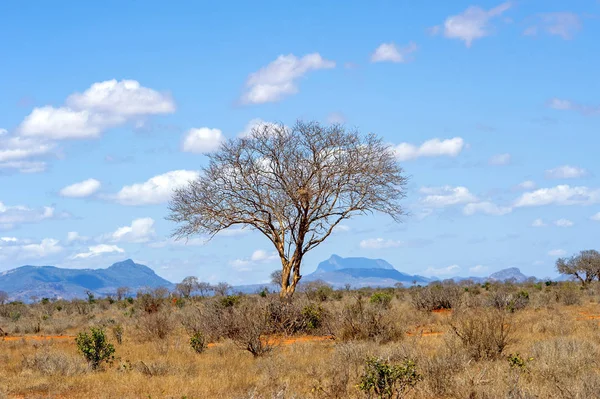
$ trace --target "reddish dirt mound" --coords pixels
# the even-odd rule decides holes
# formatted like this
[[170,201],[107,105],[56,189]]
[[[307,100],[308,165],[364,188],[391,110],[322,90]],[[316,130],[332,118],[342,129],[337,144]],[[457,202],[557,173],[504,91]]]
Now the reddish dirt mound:
[[451,314],[452,312],[452,310],[450,309],[436,309],[431,311],[433,312],[431,313],[442,314]]
[[10,336],[0,337],[0,341],[4,340],[5,341],[17,341],[21,340],[32,341],[36,341],[59,340],[74,340],[75,336],[61,335],[57,335],[53,336]]
[[[334,340],[334,337],[330,336],[304,336],[290,337],[274,336],[270,336],[263,341],[271,345],[290,345],[298,343],[317,342],[326,342]],[[214,347],[219,345],[221,343],[209,343],[208,346],[209,348]]]

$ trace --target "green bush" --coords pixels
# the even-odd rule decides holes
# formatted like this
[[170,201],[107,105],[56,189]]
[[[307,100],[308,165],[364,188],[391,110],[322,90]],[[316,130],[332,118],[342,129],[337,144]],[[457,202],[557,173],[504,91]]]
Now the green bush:
[[114,358],[114,353],[115,351],[114,346],[107,341],[106,336],[103,329],[99,328],[91,327],[90,334],[83,332],[79,333],[76,338],[76,343],[79,351],[85,358],[94,370],[98,369],[102,362],[110,363]]
[[377,305],[379,305],[385,308],[389,307],[393,298],[392,294],[387,292],[383,292],[379,291],[381,292],[375,292],[370,298],[370,303]]
[[393,365],[383,359],[374,357],[367,359],[364,373],[361,378],[358,388],[367,394],[369,398],[374,394],[376,398],[386,399],[403,398],[407,391],[416,385],[423,377],[418,373],[414,361],[407,359],[401,364]]
[[308,329],[317,329],[322,326],[323,318],[323,314],[324,310],[320,305],[310,304],[302,308],[301,314],[305,321],[306,325]]
[[200,353],[204,352],[207,347],[207,345],[205,337],[203,333],[198,331],[191,335],[189,343],[190,342],[191,347],[196,353]]

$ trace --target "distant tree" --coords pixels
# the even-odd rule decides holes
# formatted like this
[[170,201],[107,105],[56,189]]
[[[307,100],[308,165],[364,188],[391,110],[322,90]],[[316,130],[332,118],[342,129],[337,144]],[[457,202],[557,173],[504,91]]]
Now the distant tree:
[[600,253],[595,250],[584,250],[577,255],[567,258],[559,258],[556,262],[556,269],[560,274],[573,276],[580,281],[583,286],[587,285],[595,279],[600,278]]
[[176,291],[181,295],[186,298],[190,297],[192,293],[198,289],[199,282],[197,277],[191,276],[183,278],[182,282],[176,285]]
[[0,290],[0,305],[1,305],[5,304],[8,300],[9,297],[7,292]]
[[280,270],[275,270],[270,274],[271,282],[271,283],[281,287],[282,280],[281,275],[282,277],[282,271]]
[[348,131],[341,125],[323,126],[315,122],[306,123],[299,121],[291,128],[278,124],[271,124],[252,129],[251,135],[224,142],[218,151],[207,154],[210,163],[203,169],[200,177],[175,191],[169,206],[170,212],[168,219],[180,224],[173,235],[179,239],[198,234],[205,234],[212,237],[221,231],[235,225],[247,226],[260,232],[272,242],[281,261],[282,267],[280,294],[282,298],[291,298],[301,278],[301,266],[304,255],[328,238],[339,223],[356,215],[378,212],[390,215],[397,222],[404,212],[399,202],[405,197],[406,178],[398,163],[394,149],[374,134],[363,135],[355,131]]
[[232,286],[225,282],[221,282],[213,286],[213,291],[214,291],[216,295],[225,296],[232,290]]
[[118,287],[116,291],[117,300],[120,301],[124,299],[129,295],[130,291],[131,290],[127,287]]
[[197,289],[200,295],[200,296],[204,297],[208,295],[209,293],[213,291],[213,288],[209,283],[205,282],[198,282],[198,284]]
[[404,286],[405,285],[401,282],[396,282],[394,285],[395,288],[398,289],[402,289]]

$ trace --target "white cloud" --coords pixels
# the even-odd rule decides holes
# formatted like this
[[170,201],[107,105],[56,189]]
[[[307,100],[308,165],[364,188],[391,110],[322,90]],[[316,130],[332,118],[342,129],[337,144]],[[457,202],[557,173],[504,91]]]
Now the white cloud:
[[23,205],[7,206],[0,202],[0,227],[11,228],[15,227],[16,225],[30,223],[35,223],[55,217],[55,210],[51,207],[44,207],[40,209],[33,209]]
[[115,242],[121,242],[142,243],[150,241],[155,235],[154,225],[155,221],[151,218],[147,217],[148,218],[141,218],[133,220],[130,226],[119,227],[117,230],[110,235],[110,239]]
[[408,143],[400,143],[394,147],[397,159],[400,161],[406,161],[415,159],[421,157],[431,157],[446,156],[455,157],[460,154],[464,146],[464,140],[459,137],[455,137],[455,138],[442,140],[438,138],[431,139],[418,146]]
[[585,169],[568,165],[564,165],[559,167],[552,169],[546,171],[545,177],[549,179],[564,179],[579,178],[583,177],[588,174]]
[[55,239],[45,238],[39,243],[22,245],[20,248],[20,253],[19,257],[24,258],[41,258],[61,252],[64,249],[59,245],[59,241]]
[[340,112],[331,112],[327,117],[327,122],[331,124],[344,124],[346,121],[346,117]]
[[[512,6],[511,2],[505,2],[494,8],[487,11],[477,6],[470,6],[464,12],[460,14],[448,17],[445,21],[443,27],[443,35],[448,38],[458,39],[464,41],[467,47],[471,47],[473,41],[487,36],[491,34],[492,30],[490,23],[492,19],[500,16]],[[440,27],[434,27],[429,29],[431,34],[436,34],[441,30]]]
[[591,220],[595,221],[599,221],[600,223],[600,212],[597,213],[591,217]]
[[198,171],[180,170],[175,170],[151,178],[145,182],[131,185],[125,186],[116,194],[110,198],[124,205],[143,205],[164,203],[170,200],[173,190],[187,184],[189,181],[197,179],[199,175]]
[[466,187],[458,186],[459,187],[444,186],[442,187],[422,187],[419,191],[427,196],[421,199],[421,204],[425,206],[437,208],[466,203],[477,202],[477,197],[470,193]]
[[396,240],[379,238],[372,238],[370,239],[362,240],[359,245],[361,249],[380,249],[397,248],[403,246],[404,242]]
[[523,190],[531,190],[536,188],[536,184],[534,181],[528,180],[517,185],[517,188]]
[[565,250],[561,249],[553,249],[555,250],[550,250],[548,253],[549,256],[556,257],[561,257],[566,255],[567,253]]
[[484,201],[482,202],[470,203],[466,205],[463,209],[463,214],[470,216],[479,213],[490,215],[498,216],[505,215],[512,212],[512,207],[503,207],[488,201]]
[[140,83],[134,80],[126,80],[118,81],[115,79],[112,80],[96,83],[82,93],[75,93],[67,98],[66,105],[74,109],[87,110],[100,114],[118,115],[126,117],[162,114],[167,114],[175,111],[175,106],[170,96],[158,92],[154,90],[141,86]]
[[255,250],[249,258],[240,259],[236,259],[230,262],[230,264],[235,270],[240,271],[248,271],[252,270],[252,266],[261,263],[269,263],[279,259],[278,255],[274,252],[268,252],[264,250],[258,249],[260,250]]
[[80,242],[85,242],[85,241],[89,240],[89,237],[82,236],[77,232],[68,232],[67,237],[67,243]]
[[46,106],[35,108],[23,121],[17,129],[19,134],[23,136],[45,138],[51,140],[97,138],[105,130],[145,116],[175,112],[175,106],[169,96],[157,92],[151,89],[143,87],[135,80],[109,81],[95,83],[83,93],[75,93],[68,97],[65,106],[58,107]]
[[566,185],[560,185],[553,187],[540,189],[522,194],[514,203],[514,207],[524,207],[550,205],[590,205],[600,202],[600,189],[591,189],[585,186],[573,187]]
[[182,145],[182,150],[186,152],[197,153],[207,153],[216,151],[225,139],[224,135],[222,134],[221,130],[204,127],[200,128],[194,128],[189,130],[185,135]]
[[46,162],[24,161],[14,161],[12,162],[0,162],[0,169],[16,169],[22,173],[37,173],[42,172],[46,170]]
[[311,70],[328,69],[335,67],[335,62],[324,59],[317,53],[312,53],[299,58],[292,54],[286,55],[281,55],[274,61],[249,76],[246,83],[246,91],[242,96],[242,102],[246,104],[256,104],[280,101],[283,97],[298,93],[298,88],[297,81]]
[[390,42],[391,43],[382,43],[375,51],[371,56],[371,62],[385,62],[404,63],[411,60],[412,57],[409,57],[409,55],[417,50],[417,45],[413,42],[410,43],[405,47],[398,48],[394,43]]
[[548,225],[542,220],[544,219],[538,218],[533,221],[531,226],[534,227],[544,227]]
[[256,118],[249,121],[244,128],[244,130],[238,134],[238,137],[243,138],[250,137],[253,130],[261,131],[266,128],[280,127],[275,123],[267,122],[259,118]]
[[435,268],[431,267],[427,268],[424,272],[425,275],[430,276],[446,276],[456,274],[461,268],[457,265],[450,265],[450,266],[442,268]]
[[591,106],[582,104],[568,100],[556,98],[551,98],[547,103],[547,107],[557,110],[566,110],[575,111],[585,116],[589,116],[600,115],[600,106]]
[[488,164],[491,165],[497,166],[508,165],[511,161],[511,155],[507,153],[503,153],[505,154],[498,154],[493,156],[488,160]]
[[482,273],[488,270],[488,267],[486,266],[480,265],[476,265],[476,266],[469,268],[469,272],[478,274],[481,273]]
[[102,184],[97,180],[92,178],[67,186],[60,190],[60,195],[64,197],[81,198],[90,196],[99,190]]
[[564,218],[557,220],[553,223],[557,226],[560,227],[571,227],[575,224],[572,221]]
[[16,136],[14,137],[4,137],[4,134],[0,139],[0,162],[7,162],[20,161],[32,157],[44,155],[48,153],[55,148],[54,144]]
[[2,136],[8,134],[8,131],[6,129],[0,128],[0,136]]
[[92,246],[88,247],[88,252],[84,252],[76,254],[71,258],[75,259],[82,258],[84,259],[99,256],[103,254],[110,253],[124,253],[125,251],[121,248],[115,245],[99,244],[100,245]]
[[582,23],[578,15],[570,12],[554,12],[552,13],[546,13],[538,14],[536,23],[530,26],[524,31],[524,35],[529,36],[536,36],[540,31],[549,35],[559,36],[566,40],[572,39],[575,34],[582,29]]

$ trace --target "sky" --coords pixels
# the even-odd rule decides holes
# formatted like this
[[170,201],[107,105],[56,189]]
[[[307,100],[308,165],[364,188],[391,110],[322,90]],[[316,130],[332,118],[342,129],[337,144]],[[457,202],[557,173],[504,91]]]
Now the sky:
[[270,242],[258,232],[233,227],[207,242],[202,236],[179,242],[170,237],[176,226],[165,219],[172,190],[199,176],[208,152],[215,151],[223,140],[243,135],[255,125],[268,122],[294,123],[298,119],[341,124],[364,133],[376,133],[392,146],[409,182],[403,205],[407,214],[399,224],[382,215],[360,216],[345,222],[331,237],[304,257],[303,274],[309,273],[333,254],[385,259],[402,272],[433,277],[484,276],[507,267],[518,267],[526,275],[555,276],[555,259],[600,246],[600,164],[596,151],[600,146],[600,41],[600,2],[595,0],[441,1],[403,1],[291,2],[271,1],[237,2],[147,1],[59,2],[1,1],[0,14],[4,36],[0,48],[0,272],[24,265],[52,265],[70,268],[99,268],[129,258],[153,268],[159,275],[175,282],[192,275],[211,283],[249,284],[266,282],[270,273],[281,266]]

